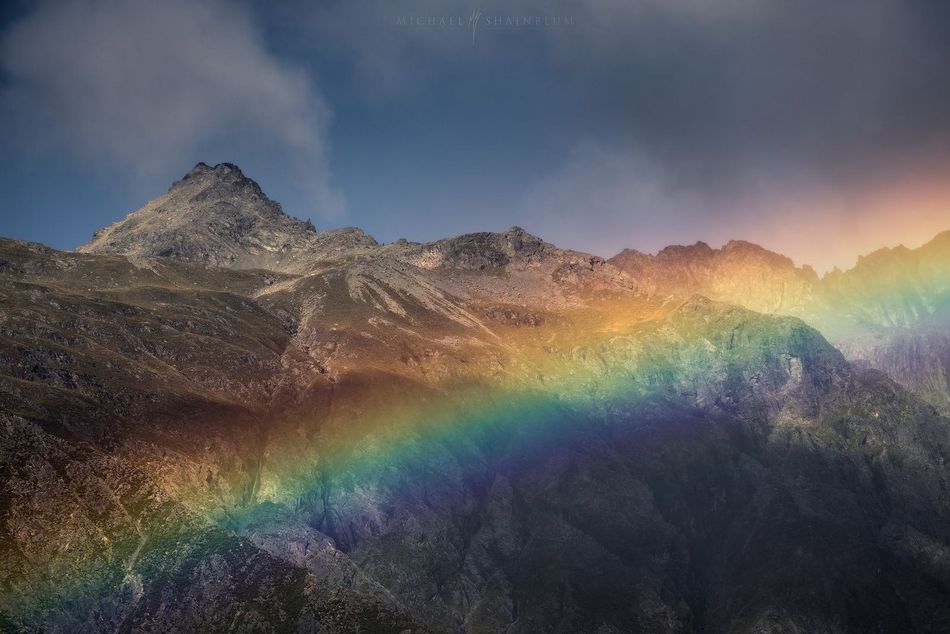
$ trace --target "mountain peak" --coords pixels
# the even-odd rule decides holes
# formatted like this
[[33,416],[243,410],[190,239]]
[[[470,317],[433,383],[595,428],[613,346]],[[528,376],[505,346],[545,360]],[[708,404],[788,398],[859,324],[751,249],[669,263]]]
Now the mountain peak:
[[257,183],[243,174],[239,167],[230,163],[222,163],[212,166],[200,161],[181,179],[172,184],[167,193],[152,201],[115,224],[97,231],[90,242],[78,249],[82,252],[97,253],[118,253],[139,257],[168,257],[206,264],[239,268],[275,267],[292,252],[305,249],[313,241],[316,231],[311,222],[293,218],[283,212],[280,205],[266,196]]
[[203,162],[199,162],[183,177],[186,179],[198,176],[205,174],[213,169],[212,167],[207,164]]
[[514,262],[540,258],[544,253],[555,249],[540,238],[529,233],[520,227],[514,226],[502,233],[484,232],[466,234],[437,241],[426,246],[427,249],[437,251],[441,257],[442,265],[454,268],[483,269],[509,265]]
[[769,252],[765,248],[757,244],[744,240],[731,239],[722,248],[723,251],[736,251],[759,252]]
[[222,194],[244,192],[247,196],[267,199],[258,183],[247,177],[237,165],[225,162],[212,166],[200,161],[181,179],[173,183],[168,192],[187,187],[192,187],[197,185],[210,187]]
[[707,258],[712,256],[715,252],[708,244],[702,241],[698,241],[692,245],[669,245],[658,252],[655,257],[661,260],[678,259]]
[[236,175],[242,178],[246,178],[240,168],[236,165],[232,163],[226,162],[221,163],[211,166],[201,160],[186,174],[183,180],[199,177],[209,174],[213,174],[222,176],[229,175]]

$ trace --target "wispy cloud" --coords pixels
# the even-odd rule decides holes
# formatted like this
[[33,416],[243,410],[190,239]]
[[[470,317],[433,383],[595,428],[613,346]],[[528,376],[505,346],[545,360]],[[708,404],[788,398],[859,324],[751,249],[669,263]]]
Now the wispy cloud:
[[47,147],[147,175],[171,167],[180,171],[195,161],[198,152],[209,147],[239,148],[244,152],[273,152],[282,154],[319,213],[332,216],[342,210],[342,197],[331,187],[327,159],[326,130],[332,114],[306,71],[271,54],[254,22],[241,6],[216,0],[122,0],[69,0],[44,3],[32,14],[10,28],[0,44],[0,63],[9,80],[0,98],[6,115],[18,121],[18,141]]

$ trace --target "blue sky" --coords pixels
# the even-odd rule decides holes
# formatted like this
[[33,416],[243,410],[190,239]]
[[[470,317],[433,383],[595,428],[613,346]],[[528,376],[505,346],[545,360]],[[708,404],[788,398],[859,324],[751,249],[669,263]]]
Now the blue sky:
[[[384,242],[403,237],[418,240],[519,225],[555,243],[608,256],[627,246],[651,252],[669,243],[750,239],[822,269],[850,265],[858,254],[880,246],[921,243],[950,223],[950,8],[944,3],[889,0],[796,1],[604,0],[599,2],[403,0],[312,2],[145,1],[65,0],[7,4],[0,15],[0,205],[0,234],[70,248],[160,193],[198,161],[236,163],[294,216],[311,218],[318,228],[358,225]],[[453,24],[408,27],[405,17]],[[468,20],[481,11],[474,43]]]

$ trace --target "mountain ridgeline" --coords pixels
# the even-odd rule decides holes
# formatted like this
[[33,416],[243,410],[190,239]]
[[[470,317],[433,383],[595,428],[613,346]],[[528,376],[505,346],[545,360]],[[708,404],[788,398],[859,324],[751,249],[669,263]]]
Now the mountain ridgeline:
[[886,249],[862,258],[853,269],[823,276],[747,242],[670,247],[654,255],[627,250],[608,260],[555,246],[518,228],[421,243],[380,243],[357,228],[323,231],[288,216],[234,165],[198,165],[164,195],[97,234],[75,253],[0,238],[0,631],[477,632],[864,632],[950,631],[950,231],[918,249]]
[[855,362],[879,369],[942,409],[950,413],[950,339],[946,336],[950,329],[950,231],[946,231],[918,249],[886,248],[860,258],[855,268],[843,272],[836,270],[820,279],[809,266],[798,268],[789,259],[746,242],[732,241],[717,251],[702,243],[689,247],[669,247],[653,256],[626,249],[608,261],[638,281],[639,288],[647,294],[688,296],[694,293],[766,313],[798,316],[816,328]]

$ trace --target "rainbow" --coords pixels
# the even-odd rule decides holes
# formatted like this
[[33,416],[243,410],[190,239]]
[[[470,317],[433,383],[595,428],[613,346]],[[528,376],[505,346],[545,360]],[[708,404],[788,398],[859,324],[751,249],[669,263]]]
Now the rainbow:
[[[191,468],[172,473],[153,471],[172,502],[185,510],[172,512],[178,523],[168,523],[168,515],[145,520],[125,543],[90,549],[85,561],[73,562],[73,572],[48,585],[12,589],[17,601],[6,606],[15,613],[37,615],[54,608],[75,614],[142,591],[143,581],[161,573],[161,563],[174,553],[195,557],[218,548],[251,548],[232,534],[265,508],[323,514],[322,530],[331,532],[333,512],[344,512],[355,521],[373,523],[373,506],[399,504],[424,497],[448,505],[458,504],[466,493],[453,488],[455,482],[484,479],[489,474],[536,468],[558,452],[589,442],[613,442],[617,433],[635,432],[644,424],[656,422],[656,415],[677,406],[684,417],[701,417],[698,406],[683,405],[723,389],[710,381],[714,370],[726,378],[762,362],[781,370],[788,354],[802,355],[794,348],[813,335],[800,321],[770,318],[734,308],[710,320],[707,313],[691,304],[678,303],[663,309],[660,319],[644,319],[642,311],[602,312],[583,336],[542,328],[520,341],[506,340],[520,353],[519,362],[491,377],[473,355],[473,373],[428,386],[401,375],[376,371],[344,377],[303,404],[275,413],[260,425],[267,434],[251,478],[244,477],[244,495],[221,495],[220,489],[240,480],[217,465],[205,465],[199,453],[182,459]],[[209,486],[193,474],[217,471],[220,485]],[[552,337],[559,340],[558,353],[550,353]],[[737,331],[745,332],[742,343],[734,341]],[[146,473],[154,466],[143,462]]]

